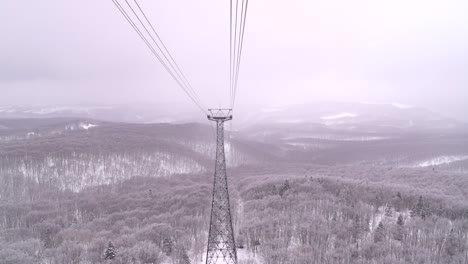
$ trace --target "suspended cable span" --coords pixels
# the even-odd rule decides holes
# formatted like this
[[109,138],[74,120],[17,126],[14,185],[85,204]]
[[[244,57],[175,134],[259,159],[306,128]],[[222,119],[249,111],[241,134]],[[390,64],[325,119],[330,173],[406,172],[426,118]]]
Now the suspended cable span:
[[230,7],[230,86],[231,104],[231,108],[235,108],[234,107],[237,91],[238,81],[240,68],[241,58],[242,53],[245,28],[248,6],[248,0],[243,0],[239,10],[239,0],[236,0],[235,9],[233,6],[232,0],[230,0]]
[[[197,94],[186,77],[173,57],[162,40],[143,10],[139,4],[137,0],[133,0],[141,13],[152,30],[152,31],[156,37],[159,41],[164,50],[162,50],[150,33],[147,31],[150,35],[152,39],[165,58],[170,64],[173,69],[179,76],[184,82],[189,91],[191,91],[194,97],[197,101],[197,102],[201,104],[199,98]],[[147,30],[143,23],[141,24],[144,26],[145,30]],[[133,12],[133,9],[130,5],[130,7]],[[166,55],[167,52],[167,57]]]
[[232,100],[233,96],[232,81],[233,77],[232,70],[233,67],[232,62],[232,25],[232,0],[230,0],[230,48],[230,69],[230,84],[229,82],[230,88],[229,86],[230,91],[230,95],[231,109],[232,107]]
[[[134,9],[127,0],[125,0],[125,1],[132,12],[138,20],[143,27],[146,32],[150,37],[153,41],[153,42],[161,53],[177,76],[183,83],[185,87],[199,105],[201,105],[201,104],[195,92],[186,79],[184,82],[183,73],[179,70],[181,69],[177,67],[177,71],[174,65],[168,58],[147,28]],[[165,47],[164,43],[162,41],[159,37],[159,36],[154,29],[141,8],[139,7],[138,3],[134,0],[140,9],[142,14],[143,14],[155,33],[162,45]],[[165,49],[169,56],[172,58],[166,47],[166,49]],[[173,61],[176,65],[175,61]]]
[[250,0],[246,0],[244,9],[244,0],[243,1],[243,6],[241,16],[241,22],[242,27],[240,30],[240,38],[238,55],[237,60],[237,66],[235,79],[233,104],[234,107],[234,105],[236,97],[238,84],[239,72],[241,61],[242,51],[243,47],[243,43],[245,28],[247,13],[248,5],[248,1]]
[[[186,86],[179,74],[174,69],[174,72],[170,70],[166,63],[156,51],[149,41],[138,27],[130,16],[127,12],[117,0],[111,0],[120,12],[147,46],[153,54],[168,72],[171,76],[186,94],[199,109],[205,114],[207,114],[206,110],[196,98],[196,93],[192,90]],[[147,29],[139,17],[130,5],[127,0],[125,1],[142,25],[153,40],[161,52],[162,52],[152,36]],[[170,60],[165,59],[170,63]],[[173,73],[176,72],[176,74]]]
[[[180,78],[180,74],[176,71],[172,72],[164,61],[154,48],[149,42],[149,40],[145,37],[143,33],[138,27],[124,8],[120,4],[117,0],[113,3],[117,3],[120,8],[119,9],[123,14],[145,43],[152,52],[158,59],[165,69],[169,72],[171,76],[187,95],[197,106],[201,110],[206,114],[206,110],[197,99],[193,93],[187,87]],[[133,14],[136,16],[140,23],[145,29],[145,30],[155,43],[160,51],[161,51],[160,47],[157,44],[152,36],[147,29],[144,24],[128,2],[126,0],[127,5],[132,9]],[[174,75],[175,72],[177,76]],[[174,68],[171,64],[172,68]]]
[[[234,26],[233,53],[233,55],[231,59],[232,71],[232,75],[233,77],[231,81],[231,88],[232,92],[231,103],[231,109],[232,109],[234,105],[234,101],[233,100],[235,96],[234,94],[235,88],[235,86],[234,88],[236,72],[235,74],[236,66],[236,61],[235,59],[237,56],[236,52],[237,48],[237,37],[238,11],[238,0],[236,0],[235,13],[234,19],[235,17]],[[232,10],[231,12],[231,21],[232,19]],[[231,32],[233,28],[231,26]]]
[[240,11],[241,9],[240,16],[240,24],[238,27],[238,18],[237,20],[238,14],[238,0],[236,0],[236,9],[235,30],[235,48],[234,52],[235,56],[233,63],[234,67],[233,86],[233,90],[232,107],[234,107],[234,105],[235,99],[234,101],[235,95],[237,82],[236,78],[238,69],[239,55],[240,44],[241,36],[241,27],[243,18],[244,0],[242,0],[241,6]]

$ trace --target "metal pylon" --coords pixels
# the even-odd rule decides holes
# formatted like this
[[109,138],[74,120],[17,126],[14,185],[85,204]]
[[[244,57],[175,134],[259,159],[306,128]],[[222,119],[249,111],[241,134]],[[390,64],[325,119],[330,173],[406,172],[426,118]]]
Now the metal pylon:
[[209,109],[211,115],[208,115],[208,119],[216,122],[217,132],[216,158],[214,180],[213,184],[212,205],[208,240],[206,264],[237,264],[237,256],[230,207],[225,157],[224,146],[224,122],[232,120],[231,109]]

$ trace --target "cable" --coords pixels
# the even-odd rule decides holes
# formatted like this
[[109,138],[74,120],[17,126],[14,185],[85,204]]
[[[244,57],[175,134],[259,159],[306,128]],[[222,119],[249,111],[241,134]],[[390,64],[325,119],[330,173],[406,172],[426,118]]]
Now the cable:
[[[241,57],[243,48],[243,44],[248,6],[248,0],[242,0],[240,11],[240,20],[238,23],[239,9],[239,5],[238,0],[236,0],[235,19],[234,26],[232,25],[233,13],[233,9],[232,0],[231,0],[230,29],[230,68],[230,74],[231,106],[232,110],[234,107],[237,91],[239,74],[241,61]],[[232,31],[234,27],[234,40],[232,40]],[[232,50],[232,45],[235,47]]]
[[[234,90],[233,94],[234,96],[232,99],[232,108],[234,107],[237,85],[237,80],[239,65],[238,67],[240,58],[239,57],[240,49],[240,45],[242,29],[241,27],[243,22],[244,10],[244,0],[242,0],[241,7],[239,29],[239,33],[237,39],[236,37],[235,50],[236,54],[234,64],[235,66],[234,73],[235,71],[234,80],[233,88]],[[237,32],[237,14],[236,15],[236,34]],[[237,13],[237,9],[236,12]]]
[[[187,87],[183,83],[183,81],[179,80],[169,68],[153,47],[148,40],[141,31],[136,25],[128,14],[118,1],[119,0],[112,0],[112,1],[116,7],[125,18],[135,31],[140,37],[150,50],[153,54],[168,72],[171,76],[187,95],[201,111],[205,114],[207,114],[206,110],[202,106],[197,100],[189,91]],[[130,5],[127,0],[125,0],[127,4],[130,7],[137,18],[146,30],[149,33],[145,26],[141,20]],[[156,45],[158,44],[153,39]],[[153,35],[149,34],[151,38]],[[193,90],[192,88],[192,92],[194,92]],[[181,79],[179,75],[180,80]]]
[[[198,95],[184,74],[167,47],[162,40],[137,0],[133,0],[139,12],[130,4],[128,0],[124,0],[136,19],[143,28],[146,34],[144,34],[140,26],[136,24],[125,8],[119,2],[119,0],[112,0],[113,3],[154,55],[180,87],[192,101],[204,114],[208,114],[203,105]],[[234,108],[237,92],[239,75],[243,48],[243,44],[248,7],[248,0],[243,0],[239,8],[239,0],[236,1],[234,10],[233,0],[230,0],[230,93],[231,109]],[[155,48],[148,38],[148,35],[156,46]],[[140,16],[140,14],[144,16],[145,23]],[[150,25],[151,33],[147,26]],[[233,13],[235,11],[235,17]]]
[[[150,21],[143,10],[142,9],[137,0],[133,0],[138,8],[151,28],[153,33],[154,33],[166,52],[170,59],[171,60],[168,59],[166,55],[160,47],[156,42],[150,33],[147,31],[150,35],[154,42],[162,53],[165,58],[171,65],[171,66],[176,73],[178,73],[179,77],[183,80],[186,86],[192,93],[195,99],[202,105],[198,96],[195,91],[178,65],[169,51]],[[130,5],[130,7],[133,12],[133,9]],[[143,26],[146,28],[142,23]]]
[[[239,49],[237,61],[237,67],[235,79],[234,91],[233,108],[234,106],[238,84],[239,72],[241,62],[241,58],[243,46],[243,42],[245,29],[246,19],[247,15],[248,3],[249,0],[246,0],[245,9],[243,10],[244,12],[242,16],[241,14],[241,24],[242,22],[241,35]],[[243,0],[243,2],[244,4],[244,0]]]
[[[130,4],[127,0],[125,0],[125,1],[135,16],[156,45],[156,46],[163,55],[166,60],[169,64],[175,73],[179,78],[180,79],[178,80],[183,82],[184,89],[186,93],[191,95],[190,97],[195,101],[194,103],[200,107],[198,108],[204,109],[204,107],[202,107],[200,102],[194,90],[189,88],[189,86],[187,86],[188,81],[186,79],[184,83],[184,79],[180,76],[184,74],[178,72],[175,68],[173,64],[169,60],[166,55],[156,41],[138,15]],[[159,39],[161,43],[165,46],[161,39],[159,37],[156,32],[156,34]],[[145,13],[140,9],[142,13],[142,14],[146,17]],[[168,71],[167,64],[163,63]],[[170,54],[167,50],[167,48],[166,47],[166,51]],[[150,21],[146,18],[147,19],[148,23]],[[206,114],[205,110],[203,112]],[[151,23],[150,26],[152,26]]]
[[[235,14],[234,31],[234,41],[233,58],[237,57],[236,55],[237,37],[237,30],[238,6],[238,0],[236,0]],[[233,76],[234,79],[233,79],[231,84],[231,88],[233,92],[233,96],[231,99],[231,109],[233,108],[234,104],[234,97],[235,97],[234,93],[235,89],[234,84],[235,86],[235,81],[234,81],[236,75],[235,70],[236,70],[236,66],[235,64],[236,60],[232,60],[231,64],[233,65],[233,70],[232,68]]]
[[232,61],[232,0],[230,0],[230,84],[229,82],[230,88],[230,95],[231,109],[232,107],[233,90],[232,83],[232,76],[233,78],[232,69],[233,68]]

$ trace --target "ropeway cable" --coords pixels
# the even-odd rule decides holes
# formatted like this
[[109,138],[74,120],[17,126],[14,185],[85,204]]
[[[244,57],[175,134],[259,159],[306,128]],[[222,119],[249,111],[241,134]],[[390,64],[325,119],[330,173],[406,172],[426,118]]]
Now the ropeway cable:
[[[186,80],[185,75],[181,74],[180,68],[178,66],[174,67],[170,61],[156,42],[142,21],[128,2],[129,1],[125,0],[125,1],[139,21],[149,35],[160,51],[169,63],[173,71],[171,71],[167,64],[161,57],[145,36],[142,31],[141,31],[127,12],[117,0],[111,0],[120,12],[147,46],[153,54],[168,72],[171,76],[181,88],[199,109],[205,114],[207,114],[207,112],[200,102],[197,95],[191,86],[187,85],[188,81]],[[175,62],[165,46],[161,40],[158,34],[158,38],[171,58],[174,63]],[[177,72],[176,68],[178,68],[180,72]],[[150,25],[154,29],[155,28]]]

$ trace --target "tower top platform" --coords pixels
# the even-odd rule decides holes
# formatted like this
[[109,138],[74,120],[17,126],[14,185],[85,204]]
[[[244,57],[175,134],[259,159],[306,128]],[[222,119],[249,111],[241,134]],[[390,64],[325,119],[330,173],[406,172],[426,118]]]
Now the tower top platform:
[[227,121],[232,120],[233,116],[232,115],[232,109],[209,109],[207,110],[211,113],[206,117],[210,120],[215,121]]

